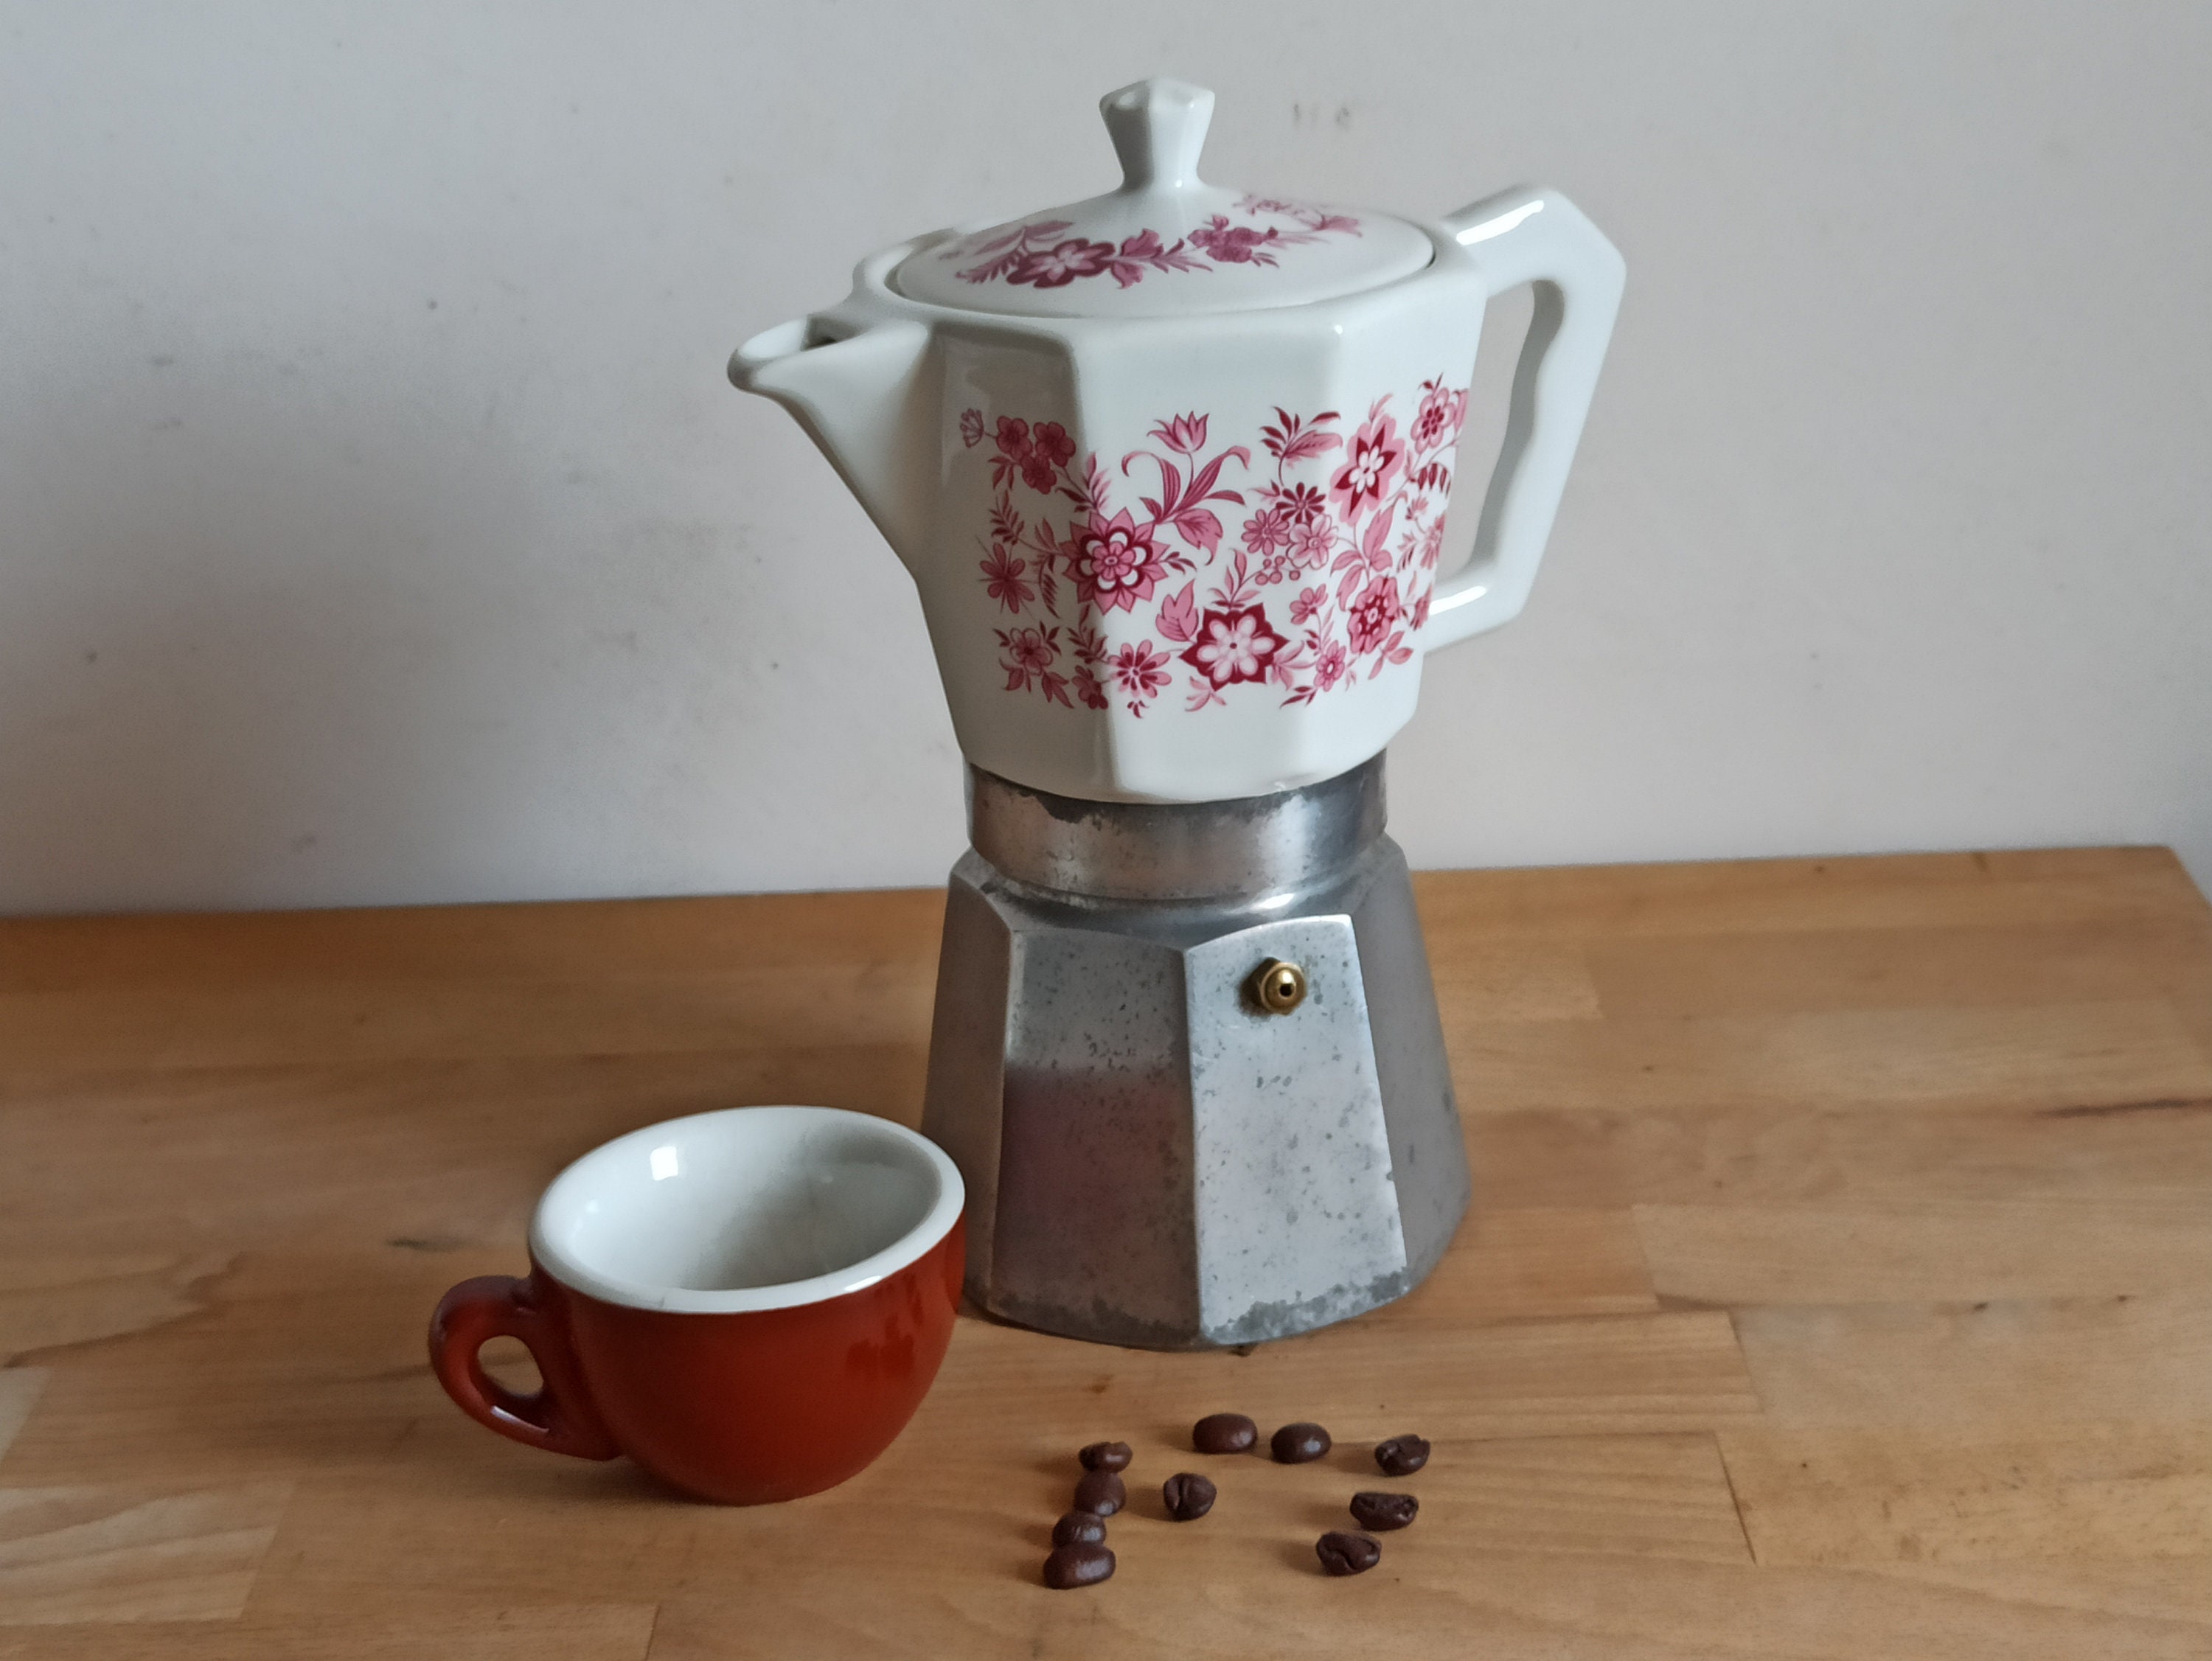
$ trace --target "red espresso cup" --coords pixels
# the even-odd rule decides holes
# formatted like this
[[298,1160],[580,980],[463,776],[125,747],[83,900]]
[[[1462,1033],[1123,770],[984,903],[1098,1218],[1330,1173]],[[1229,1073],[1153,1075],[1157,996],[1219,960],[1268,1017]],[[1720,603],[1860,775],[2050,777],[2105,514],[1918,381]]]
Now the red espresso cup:
[[[483,1425],[529,1446],[599,1460],[625,1454],[672,1485],[710,1500],[747,1505],[793,1499],[836,1486],[874,1461],[907,1424],[933,1379],[949,1343],[963,1275],[963,1180],[948,1155],[919,1133],[872,1116],[817,1106],[759,1106],[705,1113],[642,1129],[599,1147],[563,1170],[539,1200],[530,1234],[531,1275],[471,1278],[445,1294],[428,1330],[431,1365],[454,1402]],[[537,1361],[543,1387],[526,1396],[507,1389],[483,1372],[478,1351],[496,1335],[520,1339]]]

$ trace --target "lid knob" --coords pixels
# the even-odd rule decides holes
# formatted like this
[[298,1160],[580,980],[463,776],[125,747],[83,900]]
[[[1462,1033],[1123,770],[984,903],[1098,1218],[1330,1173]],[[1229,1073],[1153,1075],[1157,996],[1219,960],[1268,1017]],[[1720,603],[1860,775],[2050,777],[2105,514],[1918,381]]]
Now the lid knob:
[[1155,78],[1134,83],[1104,96],[1099,106],[1125,174],[1122,191],[1132,193],[1158,187],[1181,189],[1198,185],[1197,163],[1216,100],[1212,91],[1175,80]]

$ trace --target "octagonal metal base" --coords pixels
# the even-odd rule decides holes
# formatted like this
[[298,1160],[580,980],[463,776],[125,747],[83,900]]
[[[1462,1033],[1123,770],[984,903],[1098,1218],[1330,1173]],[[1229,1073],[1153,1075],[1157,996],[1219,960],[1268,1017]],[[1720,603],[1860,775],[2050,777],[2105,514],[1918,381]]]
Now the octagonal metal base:
[[[971,799],[975,849],[951,872],[923,1128],[953,1155],[969,1186],[968,1293],[988,1311],[1044,1331],[1122,1344],[1182,1349],[1240,1343],[1308,1331],[1400,1297],[1438,1261],[1468,1205],[1471,1186],[1431,984],[1403,854],[1383,834],[1380,757],[1337,780],[1255,802],[1159,807],[1070,802],[977,774]],[[1298,963],[1310,991],[1294,1011],[1271,1015],[1248,995],[1252,972],[1269,958]]]

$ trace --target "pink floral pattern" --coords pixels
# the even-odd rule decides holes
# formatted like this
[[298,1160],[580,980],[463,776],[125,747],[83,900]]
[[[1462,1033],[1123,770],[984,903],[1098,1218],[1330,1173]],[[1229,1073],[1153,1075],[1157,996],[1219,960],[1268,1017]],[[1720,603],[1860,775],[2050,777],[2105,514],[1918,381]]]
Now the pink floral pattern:
[[[1384,395],[1352,427],[1333,409],[1304,417],[1278,408],[1258,430],[1255,444],[1211,445],[1212,417],[1199,411],[1163,418],[1112,472],[1092,453],[1076,466],[1076,446],[1060,423],[963,411],[958,429],[969,450],[986,444],[994,499],[988,536],[980,539],[979,580],[1007,626],[995,628],[1006,691],[1099,710],[1117,700],[1139,718],[1182,676],[1185,710],[1194,712],[1265,686],[1286,704],[1307,703],[1413,659],[1409,638],[1427,620],[1467,391],[1436,377],[1404,405]],[[1138,494],[1134,509],[1115,500],[1117,491],[1157,479],[1157,494]],[[1225,548],[1224,510],[1241,517],[1234,545]]]
[[1352,216],[1278,199],[1246,196],[1234,204],[1244,223],[1218,214],[1170,245],[1149,227],[1116,242],[1067,235],[1073,222],[1064,219],[1032,221],[994,235],[981,234],[958,239],[939,252],[939,259],[977,262],[956,272],[961,280],[979,284],[997,282],[1044,289],[1065,287],[1080,279],[1110,275],[1121,288],[1134,286],[1150,272],[1200,272],[1231,264],[1276,268],[1280,250],[1340,236],[1359,236],[1359,221]]

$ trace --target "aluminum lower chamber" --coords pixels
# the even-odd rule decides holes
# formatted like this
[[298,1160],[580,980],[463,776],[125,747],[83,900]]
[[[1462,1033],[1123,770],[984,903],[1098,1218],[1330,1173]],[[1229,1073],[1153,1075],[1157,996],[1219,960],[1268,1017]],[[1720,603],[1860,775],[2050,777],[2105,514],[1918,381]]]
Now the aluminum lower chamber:
[[[968,1185],[968,1294],[983,1310],[1026,1325],[1085,1339],[1165,1349],[1232,1345],[1297,1333],[1352,1316],[1406,1294],[1438,1262],[1467,1209],[1471,1185],[1435,997],[1403,854],[1384,833],[1382,756],[1333,779],[1270,797],[1185,805],[1106,803],[1050,796],[970,768],[970,848],[951,874],[922,1128],[955,1158]],[[1264,1003],[1254,977],[1268,963],[1296,965],[1304,999],[1280,1014]]]

